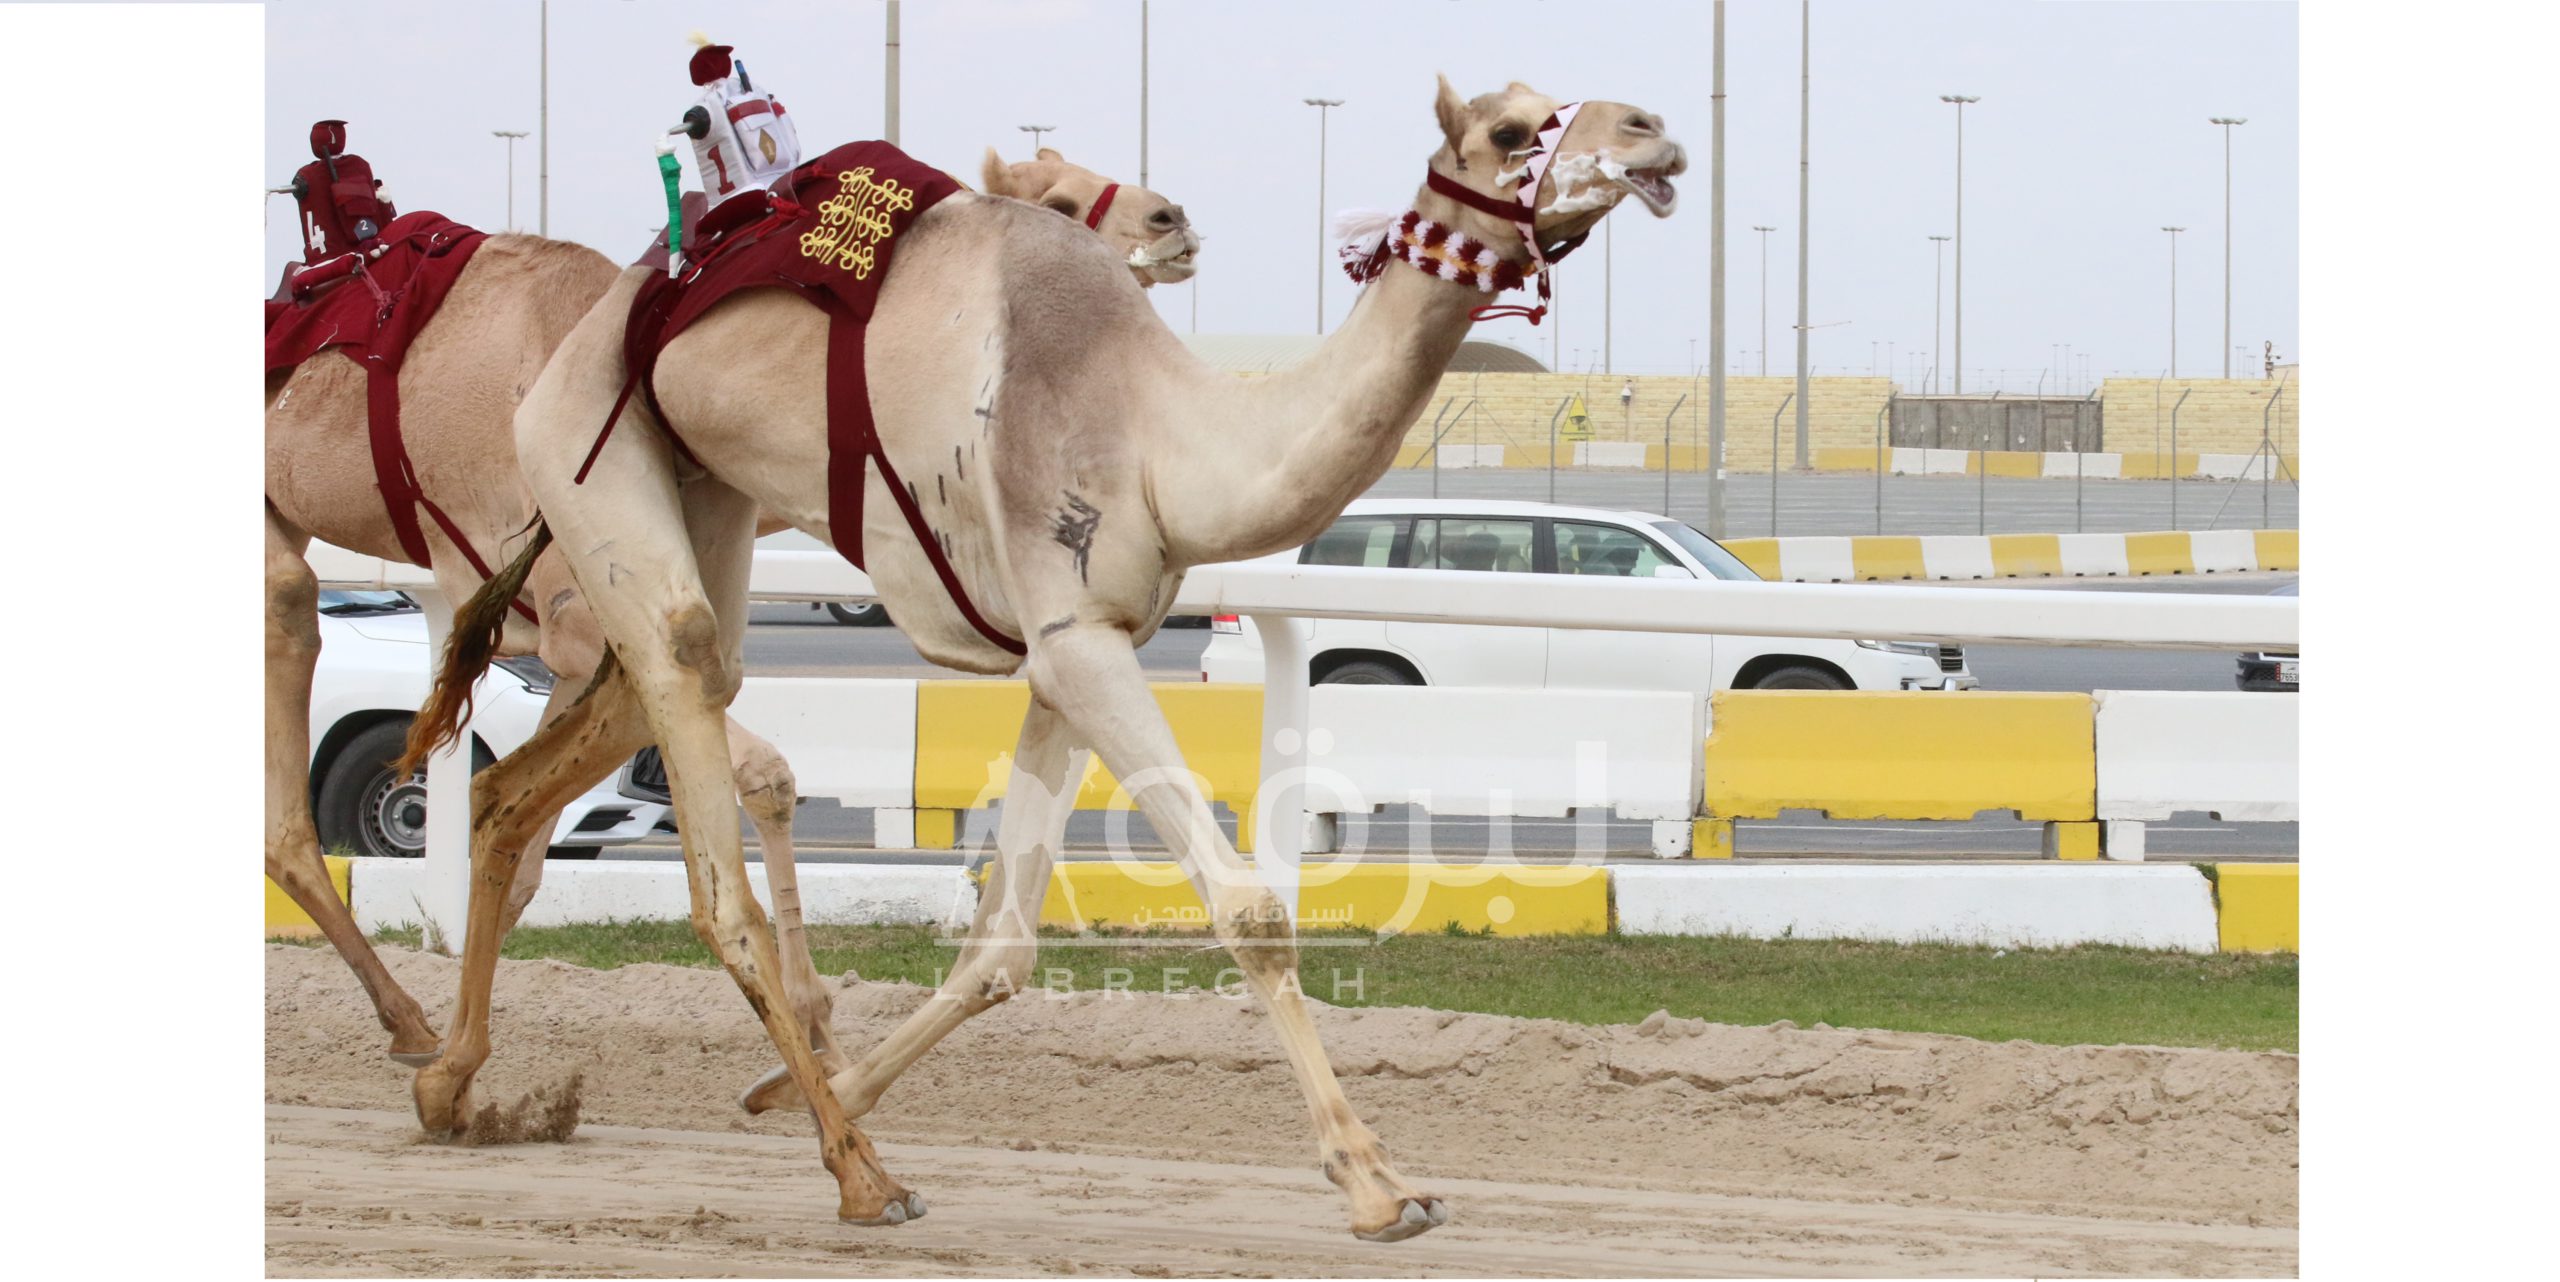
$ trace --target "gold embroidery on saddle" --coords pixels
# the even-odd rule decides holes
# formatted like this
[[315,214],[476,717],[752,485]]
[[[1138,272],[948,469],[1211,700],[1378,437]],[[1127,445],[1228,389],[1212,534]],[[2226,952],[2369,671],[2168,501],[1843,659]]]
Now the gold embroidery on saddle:
[[856,280],[866,279],[876,264],[876,247],[894,233],[892,214],[914,208],[917,191],[892,179],[876,178],[874,168],[865,165],[838,174],[838,192],[817,207],[817,224],[799,238],[799,250],[805,256],[851,272]]

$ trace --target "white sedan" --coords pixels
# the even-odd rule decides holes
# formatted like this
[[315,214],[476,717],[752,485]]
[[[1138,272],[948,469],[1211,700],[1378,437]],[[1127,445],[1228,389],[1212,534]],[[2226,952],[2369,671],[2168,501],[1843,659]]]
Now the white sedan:
[[[1702,695],[1718,689],[1959,690],[1977,686],[1961,647],[1923,642],[1821,639],[1304,619],[1294,622],[1305,641],[1314,683],[1686,690]],[[1266,559],[1301,564],[1694,579],[1708,592],[1716,581],[1759,581],[1752,569],[1708,537],[1682,522],[1647,513],[1492,500],[1363,499],[1307,546]],[[1202,660],[1203,680],[1260,683],[1263,673],[1262,644],[1254,623],[1231,616],[1219,616]]]
[[[425,848],[426,790],[423,775],[397,779],[390,768],[430,687],[430,655],[424,616],[401,593],[327,591],[321,593],[321,651],[315,672],[311,699],[312,790],[317,828],[324,850],[361,856],[418,857]],[[537,659],[501,659],[476,685],[472,753],[475,772],[524,742],[539,726],[552,675]],[[552,836],[551,857],[592,857],[600,847],[628,843],[648,835],[671,811],[663,803],[628,793],[628,766],[567,806]]]

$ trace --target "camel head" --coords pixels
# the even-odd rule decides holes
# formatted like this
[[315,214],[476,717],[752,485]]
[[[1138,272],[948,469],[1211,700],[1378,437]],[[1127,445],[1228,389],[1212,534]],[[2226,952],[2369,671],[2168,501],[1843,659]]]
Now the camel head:
[[[1595,100],[1581,102],[1562,136],[1552,141],[1537,195],[1535,230],[1542,245],[1551,245],[1586,232],[1631,193],[1657,217],[1667,217],[1676,207],[1677,193],[1670,179],[1686,171],[1685,150],[1669,137],[1663,117],[1627,104]],[[1518,201],[1518,184],[1529,171],[1526,161],[1539,144],[1538,133],[1566,104],[1519,82],[1472,100],[1461,99],[1444,76],[1438,82],[1436,112],[1445,142],[1432,161],[1432,169],[1480,194],[1508,204]],[[1500,236],[1486,235],[1496,245],[1517,237],[1516,230],[1499,228]]]
[[[1095,229],[1125,259],[1141,286],[1184,281],[1195,272],[1200,239],[1191,229],[1181,207],[1150,190],[1133,185],[1120,185]],[[1008,165],[991,146],[986,153],[981,181],[985,192],[1037,204],[1085,223],[1112,180],[1068,162],[1054,149],[1041,148],[1033,160]]]

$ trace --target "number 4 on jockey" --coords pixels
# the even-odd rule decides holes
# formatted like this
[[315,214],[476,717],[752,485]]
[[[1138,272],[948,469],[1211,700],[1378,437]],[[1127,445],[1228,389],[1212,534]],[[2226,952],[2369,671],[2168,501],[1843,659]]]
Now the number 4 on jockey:
[[297,171],[288,189],[296,201],[304,246],[304,261],[307,266],[353,251],[372,249],[380,231],[396,217],[394,209],[364,158],[346,152],[346,121],[325,119],[312,125],[309,139],[315,160]]
[[799,165],[801,159],[795,124],[771,93],[756,89],[743,64],[732,59],[733,47],[713,44],[698,34],[694,37],[699,46],[689,63],[693,83],[704,88],[698,104],[686,111],[684,133],[692,139],[702,188],[713,207],[744,191],[766,189]]

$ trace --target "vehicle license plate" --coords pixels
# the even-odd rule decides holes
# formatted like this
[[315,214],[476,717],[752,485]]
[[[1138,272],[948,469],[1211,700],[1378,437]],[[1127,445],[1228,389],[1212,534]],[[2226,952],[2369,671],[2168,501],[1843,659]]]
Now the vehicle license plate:
[[2277,667],[2277,676],[2279,681],[2286,684],[2298,684],[2298,660],[2279,660]]

